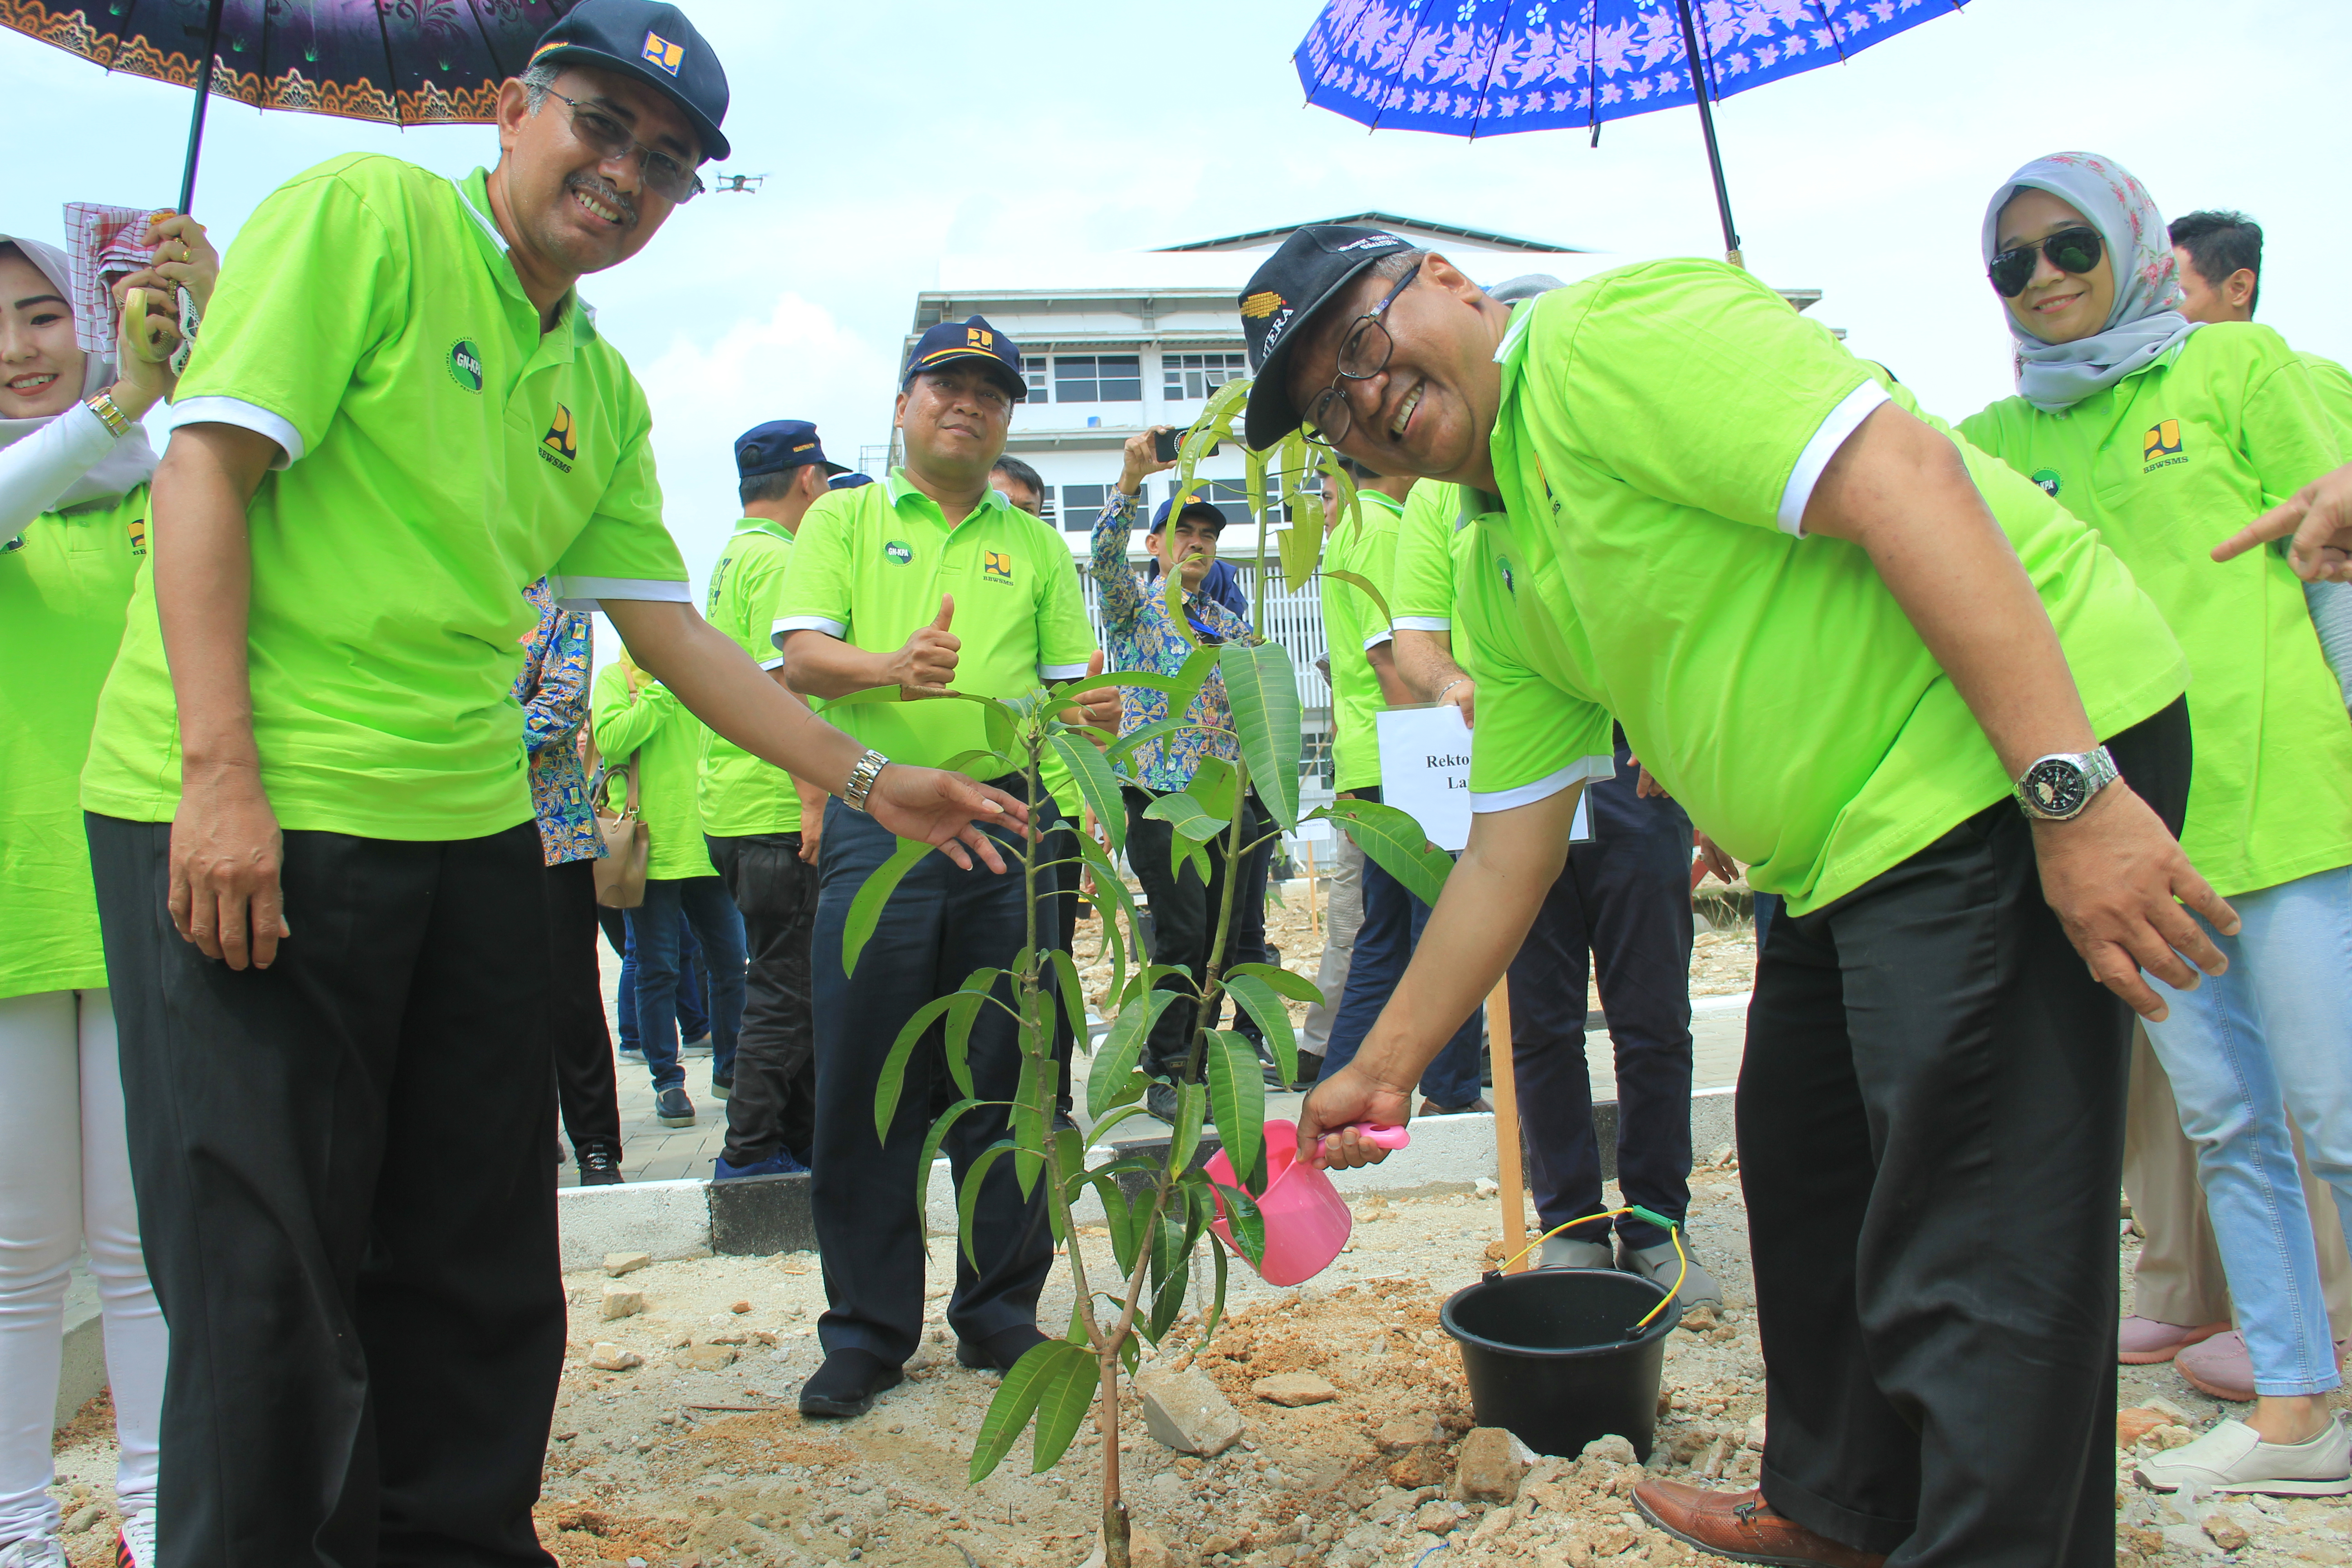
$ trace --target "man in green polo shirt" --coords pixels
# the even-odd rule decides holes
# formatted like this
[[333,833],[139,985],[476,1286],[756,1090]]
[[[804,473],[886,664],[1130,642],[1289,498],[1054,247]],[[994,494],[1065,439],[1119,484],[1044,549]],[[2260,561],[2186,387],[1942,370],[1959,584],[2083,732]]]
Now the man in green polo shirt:
[[[1559,871],[1586,760],[1608,755],[1612,716],[1650,773],[1786,910],[1760,966],[1740,1085],[1739,1134],[1773,1426],[1759,1496],[1643,1480],[1636,1505],[1686,1543],[1748,1561],[1855,1565],[1898,1550],[1924,1561],[2105,1563],[2112,1560],[2116,1195],[2130,1009],[2163,1011],[2139,966],[2184,988],[2221,959],[2182,900],[2228,933],[2239,924],[2178,847],[2189,771],[2184,662],[2159,614],[2096,538],[2024,478],[1969,447],[1748,275],[1711,261],[1627,267],[1511,308],[1399,237],[1335,226],[1301,230],[1253,279],[1241,307],[1256,371],[1247,436],[1256,447],[1301,424],[1354,458],[1498,494],[1507,521],[1477,522],[1492,561],[1466,624],[1477,699],[1472,837],[1405,979],[1349,1071],[1323,1082],[1300,1114],[1302,1146],[1353,1121],[1402,1121],[1412,1078],[1506,967]],[[1328,1157],[1360,1163],[1377,1151],[1340,1131]],[[1508,621],[1517,647],[1475,635],[1486,617]]]
[[161,1561],[170,1568],[551,1563],[531,1522],[566,1331],[548,1153],[555,1133],[543,874],[513,682],[536,616],[521,591],[541,575],[573,607],[602,605],[642,663],[710,725],[770,761],[865,798],[890,828],[1003,860],[971,817],[1020,810],[934,770],[879,766],[856,740],[818,721],[693,612],[682,562],[662,526],[645,395],[572,290],[576,279],[634,255],[695,187],[695,166],[724,153],[725,78],[712,52],[674,5],[584,0],[544,35],[528,75],[499,89],[498,167],[457,184],[385,156],[342,157],[293,179],[261,204],[233,247],[174,413],[178,425],[155,480],[152,556],[104,694],[81,786],[121,1038],[129,1137],[148,1265],[173,1333],[161,1432]]
[[[713,1173],[719,1179],[805,1170],[811,1152],[814,1087],[810,951],[824,790],[797,780],[712,732],[707,738],[701,763],[699,811],[711,858],[742,917],[749,963],[728,1113],[729,1135]],[[790,419],[766,422],[737,438],[736,448],[742,519],[714,567],[709,587],[709,618],[781,682],[782,659],[772,644],[772,629],[790,552],[803,517],[844,467],[827,460],[814,424]]]
[[[792,689],[822,699],[895,686],[905,700],[842,707],[839,721],[872,748],[936,764],[989,746],[983,710],[947,692],[1007,699],[1085,673],[1096,647],[1069,549],[1056,531],[992,488],[990,476],[1025,386],[1017,347],[981,318],[936,325],[914,345],[896,405],[906,463],[882,482],[821,499],[804,517],[787,570],[773,631]],[[937,1026],[910,1061],[887,1140],[875,1138],[875,1091],[892,1041],[912,1014],[981,967],[1011,965],[1029,924],[1018,880],[973,876],[932,856],[915,862],[884,909],[853,976],[843,972],[843,931],[856,891],[896,848],[888,831],[849,812],[827,810],[814,942],[816,1098],[813,1201],[830,1307],[818,1326],[826,1358],[799,1395],[804,1415],[854,1416],[899,1380],[922,1332],[925,1247],[915,1167],[930,1122],[934,1076],[946,1073]],[[977,1268],[961,1248],[948,1316],[963,1365],[1008,1368],[1040,1340],[1034,1307],[1054,1254],[1042,1191],[1024,1200],[1010,1163],[989,1171],[972,1219]],[[982,1007],[970,1037],[970,1067],[980,1100],[1010,1101],[1022,1062],[1015,1026],[1003,1008]],[[965,1113],[945,1142],[957,1183],[1009,1124],[1001,1102]],[[1033,805],[1032,826],[1043,833],[1060,820],[1050,796]],[[1108,728],[1116,728],[1116,691],[1108,689]]]

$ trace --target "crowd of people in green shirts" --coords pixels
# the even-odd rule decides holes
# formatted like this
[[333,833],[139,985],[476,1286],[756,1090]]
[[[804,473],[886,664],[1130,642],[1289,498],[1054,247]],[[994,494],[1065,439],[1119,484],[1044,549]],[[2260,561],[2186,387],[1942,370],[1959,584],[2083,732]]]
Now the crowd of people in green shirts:
[[[1022,832],[1067,833],[1058,805],[943,766],[986,743],[981,710],[945,694],[1015,695],[1102,666],[1064,540],[993,482],[1023,379],[1018,348],[977,317],[925,332],[902,370],[894,413],[907,461],[877,483],[835,490],[812,461],[751,470],[728,575],[763,591],[698,616],[662,515],[646,398],[574,284],[637,253],[726,152],[724,71],[675,5],[583,0],[499,94],[498,163],[456,182],[385,156],[339,157],[281,185],[219,263],[192,220],[158,219],[152,268],[123,281],[201,308],[201,341],[175,379],[141,311],[79,319],[66,258],[36,238],[0,239],[0,647],[11,669],[0,847],[0,1565],[62,1564],[48,1458],[66,1271],[85,1243],[100,1280],[121,1443],[123,1563],[548,1563],[531,1521],[566,1332],[553,1205],[552,853],[536,817],[518,662],[550,610],[602,609],[627,647],[597,728],[642,754],[672,707],[709,730],[693,772],[756,779],[763,803],[673,826],[652,882],[730,881],[755,858],[809,940],[809,1154],[828,1302],[803,1413],[851,1415],[896,1384],[921,1331],[924,1245],[911,1175],[946,1075],[922,1056],[878,1141],[873,1091],[887,1041],[923,1002],[1009,956],[1027,915],[1003,852]],[[1408,1121],[1414,1087],[1512,962],[1562,868],[1580,795],[1633,765],[1783,910],[1762,943],[1738,1096],[1739,1140],[1771,1419],[1759,1486],[1741,1493],[1646,1478],[1633,1500],[1657,1527],[1718,1555],[1767,1563],[2101,1563],[2113,1549],[2116,1363],[2234,1342],[2253,1408],[2137,1468],[2145,1487],[2318,1495],[2352,1491],[2315,1225],[2294,1156],[2352,1217],[2352,741],[2340,637],[2352,520],[2346,380],[2251,320],[2259,273],[2190,234],[2184,268],[2147,194],[2110,159],[2064,153],[2001,179],[1987,203],[1981,258],[2010,326],[2019,393],[1953,427],[1737,268],[1659,260],[1503,299],[1397,235],[1333,225],[1292,234],[1241,292],[1253,447],[1297,430],[1444,509],[1449,656],[1475,685],[1472,836],[1391,995],[1300,1112],[1301,1154],[1344,1166],[1387,1157],[1351,1127]],[[2129,1100],[2181,1141],[2238,1327],[2142,1316],[2119,1341],[2115,1219]],[[984,1182],[947,1312],[964,1365],[1006,1369],[1034,1345],[1051,1233],[1002,1163]],[[904,838],[937,847],[913,864],[845,975],[849,901]],[[992,1008],[972,1032],[973,1100],[1008,1099],[1019,1055]],[[961,1116],[944,1148],[961,1177],[1004,1126],[985,1104]],[[170,443],[159,459],[139,419],[169,396]],[[902,701],[806,706],[882,686]]]

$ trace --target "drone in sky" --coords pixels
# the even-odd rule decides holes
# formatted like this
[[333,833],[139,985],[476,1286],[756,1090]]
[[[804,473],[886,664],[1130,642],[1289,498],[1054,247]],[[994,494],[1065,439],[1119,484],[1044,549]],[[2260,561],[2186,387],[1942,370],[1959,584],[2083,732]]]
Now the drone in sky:
[[717,184],[714,188],[716,194],[756,194],[768,175],[764,174],[722,174],[716,175]]

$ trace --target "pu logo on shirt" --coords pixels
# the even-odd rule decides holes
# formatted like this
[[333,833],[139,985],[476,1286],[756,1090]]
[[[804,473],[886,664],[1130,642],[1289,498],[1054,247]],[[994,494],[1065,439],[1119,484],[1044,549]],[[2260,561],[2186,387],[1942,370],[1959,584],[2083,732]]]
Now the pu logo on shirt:
[[721,594],[723,583],[731,563],[731,556],[720,558],[714,568],[708,594],[706,616],[715,616]]
[[1500,575],[1507,592],[1516,596],[1516,584],[1512,567],[1507,557],[1497,557],[1497,563]]
[[676,78],[681,68],[684,50],[683,45],[664,39],[649,30],[645,38],[642,53],[643,59]]
[[2143,438],[2144,473],[2154,471],[2159,468],[2186,462],[2182,438],[2178,419],[2166,419],[2147,430]]
[[127,523],[127,530],[131,553],[135,556],[144,556],[147,552],[147,519],[135,517]]
[[1013,558],[1009,552],[984,551],[982,567],[984,579],[1009,584],[1013,580]]
[[471,393],[480,394],[484,384],[484,372],[480,351],[471,340],[460,339],[452,344],[446,354],[446,367],[451,377],[460,387]]
[[2062,478],[2056,470],[2045,468],[2037,470],[2031,476],[2032,481],[2042,489],[2049,496],[2054,499],[2058,496],[2062,488]]
[[912,554],[910,547],[905,542],[894,540],[887,542],[884,548],[884,553],[887,559],[895,564],[905,565],[911,562]]
[[539,455],[560,471],[569,473],[578,455],[573,416],[567,406],[558,403],[553,421],[538,447]]

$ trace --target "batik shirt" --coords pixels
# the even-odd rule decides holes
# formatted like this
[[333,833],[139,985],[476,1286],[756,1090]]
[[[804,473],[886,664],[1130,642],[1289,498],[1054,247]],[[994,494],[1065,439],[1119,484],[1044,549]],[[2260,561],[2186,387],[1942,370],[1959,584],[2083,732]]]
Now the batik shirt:
[[588,792],[575,741],[586,715],[591,657],[590,620],[585,614],[559,608],[544,577],[523,591],[540,615],[536,626],[523,640],[524,663],[511,694],[522,710],[531,795],[546,865],[604,858],[606,851],[589,804]]
[[[1197,644],[1171,620],[1161,585],[1146,584],[1126,556],[1139,500],[1114,489],[1093,528],[1090,571],[1100,585],[1099,603],[1112,670],[1178,675]],[[1157,794],[1187,788],[1203,757],[1238,761],[1233,718],[1221,672],[1211,671],[1184,715],[1194,727],[1140,747],[1131,757],[1137,781]],[[1184,598],[1193,638],[1255,645],[1263,640],[1239,615],[1195,589]],[[1122,735],[1167,718],[1167,695],[1146,689],[1122,688]]]

